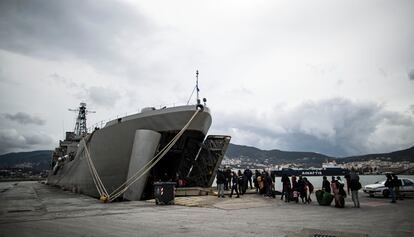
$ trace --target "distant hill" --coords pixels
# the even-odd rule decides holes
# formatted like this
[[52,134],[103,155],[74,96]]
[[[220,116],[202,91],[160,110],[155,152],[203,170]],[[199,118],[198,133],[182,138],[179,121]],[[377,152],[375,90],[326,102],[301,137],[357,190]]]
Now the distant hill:
[[[375,159],[380,160],[387,160],[395,162],[404,161],[409,161],[414,162],[414,146],[408,149],[387,153],[371,154],[341,158],[335,158],[323,154],[312,152],[283,151],[279,150],[262,150],[254,147],[241,145],[231,144],[230,142],[226,155],[226,159],[237,159],[242,161],[246,164],[250,163],[271,164],[276,164],[291,163],[302,164],[305,166],[313,166],[317,167],[327,160],[335,160],[341,163],[346,162],[371,160]],[[41,150],[39,151],[25,152],[11,153],[0,155],[0,169],[9,168],[31,168],[37,170],[48,170],[52,154],[52,150]]]
[[388,153],[369,154],[365,155],[357,156],[346,157],[342,159],[340,160],[344,162],[360,161],[364,161],[376,159],[377,160],[389,160],[394,162],[405,161],[409,161],[414,162],[414,145],[413,147],[403,150],[396,151]]
[[265,164],[276,164],[291,163],[302,164],[306,166],[319,166],[327,160],[335,160],[342,163],[344,162],[361,161],[371,160],[375,159],[382,160],[387,160],[395,162],[404,161],[409,161],[414,162],[414,147],[403,150],[387,153],[369,154],[365,155],[340,158],[331,157],[323,154],[311,152],[282,151],[280,150],[263,150],[253,147],[240,145],[230,144],[226,153],[227,158],[234,159],[239,159],[245,162],[249,163],[249,162]]
[[49,169],[52,152],[51,150],[38,150],[40,151],[23,152],[11,153],[0,155],[0,169],[9,168],[31,168],[37,170],[45,170]]
[[267,164],[299,163],[304,164],[312,166],[319,166],[327,160],[332,160],[333,158],[320,153],[310,152],[285,151],[277,150],[261,150],[257,148],[243,145],[230,144],[226,152],[226,156],[231,159],[240,159],[245,162],[249,162]]

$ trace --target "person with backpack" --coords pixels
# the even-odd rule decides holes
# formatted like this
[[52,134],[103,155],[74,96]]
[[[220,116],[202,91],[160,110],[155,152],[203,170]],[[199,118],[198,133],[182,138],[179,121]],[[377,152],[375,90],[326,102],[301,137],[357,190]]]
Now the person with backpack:
[[360,204],[358,194],[359,191],[362,187],[361,183],[359,181],[359,177],[356,173],[354,168],[352,168],[349,177],[349,185],[351,192],[352,196],[352,200],[355,208],[360,208]]

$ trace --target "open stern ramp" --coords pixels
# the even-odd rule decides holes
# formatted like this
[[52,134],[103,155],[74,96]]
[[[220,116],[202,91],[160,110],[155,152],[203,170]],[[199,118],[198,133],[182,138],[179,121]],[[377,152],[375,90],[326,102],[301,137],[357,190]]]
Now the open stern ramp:
[[188,163],[191,167],[188,175],[188,179],[190,183],[190,186],[207,187],[211,187],[215,178],[218,169],[222,161],[231,139],[231,136],[223,135],[208,135],[204,142],[200,148],[198,153],[196,157],[193,161]]

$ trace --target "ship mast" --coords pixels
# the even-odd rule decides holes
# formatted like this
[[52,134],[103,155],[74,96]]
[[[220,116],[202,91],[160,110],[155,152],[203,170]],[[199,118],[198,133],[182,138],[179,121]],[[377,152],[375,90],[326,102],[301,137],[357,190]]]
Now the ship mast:
[[86,109],[86,103],[81,102],[79,108],[77,109],[69,109],[69,111],[78,112],[78,115],[76,119],[76,122],[74,130],[75,135],[79,136],[83,136],[87,134],[86,117],[87,114],[90,113],[94,113],[97,111],[90,111]]
[[[195,90],[196,90],[197,93],[196,98],[196,103],[197,105],[201,105],[201,102],[199,94],[200,91],[198,82],[199,80],[198,81],[199,72],[200,71],[196,70],[196,86],[194,87],[192,92],[187,102],[187,106],[188,105],[193,95]],[[203,99],[204,105],[206,101],[206,100],[204,97]]]
[[200,104],[201,100],[200,102],[199,93],[198,78],[199,72],[200,71],[196,70],[196,85],[197,95],[196,100],[197,98],[197,105]]

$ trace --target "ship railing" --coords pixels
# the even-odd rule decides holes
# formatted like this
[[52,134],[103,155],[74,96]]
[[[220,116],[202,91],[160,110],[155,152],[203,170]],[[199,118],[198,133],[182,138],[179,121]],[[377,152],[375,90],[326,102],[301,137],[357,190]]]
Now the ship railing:
[[[140,113],[142,108],[137,108],[139,109],[129,112],[128,112],[111,117],[107,119],[102,120],[94,123],[90,126],[87,129],[88,133],[90,133],[94,131],[96,129],[100,129],[104,127],[105,127],[106,123],[124,117],[135,114]],[[177,103],[171,103],[169,104],[161,104],[155,107],[154,108],[158,110],[177,106]]]

